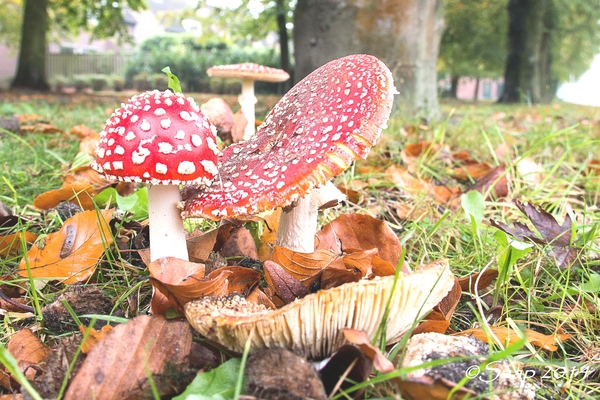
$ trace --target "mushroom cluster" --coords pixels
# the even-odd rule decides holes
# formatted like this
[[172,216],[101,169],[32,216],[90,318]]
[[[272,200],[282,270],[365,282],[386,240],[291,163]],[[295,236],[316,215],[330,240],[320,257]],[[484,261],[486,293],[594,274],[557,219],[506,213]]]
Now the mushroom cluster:
[[397,92],[394,86],[392,74],[382,61],[373,56],[358,54],[334,60],[314,71],[286,93],[269,113],[253,137],[246,141],[234,144],[225,149],[219,163],[219,179],[207,188],[186,187],[183,196],[185,203],[183,217],[201,217],[217,220],[243,215],[254,214],[297,203],[308,202],[307,206],[296,206],[281,223],[278,234],[282,239],[277,242],[284,247],[304,252],[312,252],[317,224],[317,207],[331,198],[320,193],[311,193],[312,189],[322,186],[349,167],[354,160],[365,158],[385,127],[392,108],[393,97]]
[[187,260],[188,256],[182,220],[177,205],[180,200],[179,183],[195,183],[202,187],[210,184],[217,174],[217,163],[219,152],[216,143],[216,129],[202,113],[193,99],[168,90],[163,92],[156,90],[133,96],[112,114],[100,134],[101,138],[96,150],[96,159],[91,167],[109,179],[150,184],[148,199],[151,260],[170,256]]

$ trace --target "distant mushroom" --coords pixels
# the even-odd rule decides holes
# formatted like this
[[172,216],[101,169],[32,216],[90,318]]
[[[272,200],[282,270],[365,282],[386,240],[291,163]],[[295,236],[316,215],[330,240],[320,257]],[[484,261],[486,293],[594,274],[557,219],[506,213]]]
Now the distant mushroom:
[[100,133],[101,138],[96,151],[96,160],[91,166],[109,179],[133,182],[149,183],[148,200],[151,261],[169,256],[187,260],[188,256],[182,220],[177,205],[180,200],[179,184],[186,182],[194,182],[201,186],[209,185],[218,172],[216,166],[219,151],[215,139],[216,129],[204,116],[193,99],[168,90],[164,92],[156,90],[134,96],[113,113]]
[[[304,214],[298,206],[287,216],[290,221],[281,223],[278,234],[284,247],[300,249],[304,252],[310,252],[314,245],[317,212],[314,199],[319,193],[312,193],[311,189],[321,186],[348,168],[354,160],[365,158],[385,127],[391,111],[395,89],[391,73],[384,63],[371,55],[351,55],[330,62],[314,71],[285,94],[267,116],[254,136],[247,141],[235,144],[225,149],[219,164],[220,179],[207,189],[199,190],[188,187],[183,194],[185,205],[183,212],[185,217],[203,217],[217,220],[238,215],[254,214],[299,202],[309,202]],[[303,227],[309,217],[310,228]],[[298,232],[296,223],[302,226]],[[298,246],[293,245],[295,240],[299,242]]]
[[248,140],[255,132],[254,120],[255,122],[255,104],[257,100],[254,94],[254,81],[277,82],[282,82],[288,80],[290,76],[286,71],[280,69],[268,67],[253,63],[238,64],[214,66],[207,70],[207,75],[211,77],[233,78],[242,80],[242,90],[241,94],[238,98],[242,111],[248,122],[244,132],[244,140]]

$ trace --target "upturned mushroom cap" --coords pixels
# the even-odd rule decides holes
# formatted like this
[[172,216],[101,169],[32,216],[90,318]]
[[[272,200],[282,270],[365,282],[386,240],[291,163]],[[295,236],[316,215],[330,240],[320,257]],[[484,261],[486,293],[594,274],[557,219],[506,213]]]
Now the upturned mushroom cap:
[[348,168],[354,160],[366,158],[370,149],[376,142],[390,115],[395,89],[391,72],[378,58],[368,55],[352,55],[332,61],[316,70],[305,78],[284,95],[267,116],[253,137],[246,141],[229,146],[224,152],[219,165],[220,179],[204,190],[187,189],[182,195],[186,202],[183,212],[184,217],[202,217],[216,220],[237,215],[253,214],[290,204],[307,193],[310,189],[322,185]]
[[389,300],[389,316],[386,326],[387,345],[395,343],[409,330],[415,321],[427,313],[446,296],[454,284],[454,277],[446,260],[440,260],[410,274],[401,274],[395,284],[393,276],[389,276],[349,283],[330,289],[320,291],[288,304],[281,308],[272,310],[247,302],[243,297],[208,297],[190,302],[184,306],[186,317],[194,329],[203,335],[234,351],[243,352],[246,341],[250,339],[250,351],[254,352],[262,348],[283,347],[312,359],[326,358],[345,343],[342,328],[351,328],[365,331],[372,341],[384,317],[384,313]]
[[219,152],[215,139],[216,129],[204,116],[192,98],[187,98],[181,94],[168,91],[162,92],[155,90],[134,96],[113,113],[100,133],[101,138],[96,151],[96,161],[91,165],[95,170],[111,179],[158,184],[176,184],[193,181],[206,185],[211,182],[217,173],[216,163]]
[[211,77],[234,78],[247,79],[255,81],[276,82],[282,82],[287,80],[291,77],[285,70],[260,65],[253,63],[240,63],[242,64],[237,64],[214,66],[207,70],[207,75]]

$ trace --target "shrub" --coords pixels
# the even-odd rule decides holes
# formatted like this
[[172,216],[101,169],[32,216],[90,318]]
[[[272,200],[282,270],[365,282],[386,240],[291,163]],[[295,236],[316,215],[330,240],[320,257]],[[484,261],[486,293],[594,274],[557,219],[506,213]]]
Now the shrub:
[[73,76],[73,80],[72,83],[77,92],[81,92],[91,87],[91,79],[89,75],[85,75],[82,74]]
[[150,89],[149,74],[146,72],[140,72],[133,77],[133,88],[135,91],[142,92],[146,91]]
[[156,73],[151,75],[151,83],[152,89],[157,89],[163,91],[167,89],[168,87],[168,78],[166,74],[164,73]]
[[117,92],[121,91],[125,89],[125,79],[123,76],[115,75],[111,75],[110,80],[112,89]]
[[54,77],[53,77],[51,81],[51,86],[53,90],[57,92],[61,92],[69,86],[69,80],[66,76],[62,75],[58,75]]
[[[202,42],[202,38],[196,36],[181,34],[163,34],[148,39],[141,44],[138,51],[132,55],[126,68],[126,80],[129,86],[133,86],[137,91],[136,83],[140,74],[145,73],[147,78],[159,73],[165,66],[169,66],[172,72],[177,75],[181,82],[184,91],[213,91],[217,93],[238,93],[239,83],[224,82],[220,79],[210,79],[206,74],[206,70],[212,66],[248,62],[252,62],[268,66],[277,67],[279,62],[278,52],[270,48],[259,49],[248,47],[241,47],[220,42]],[[255,89],[259,92],[265,93],[272,92],[276,86],[268,85]],[[149,79],[153,87],[157,83],[153,79]]]
[[92,90],[97,91],[101,91],[106,89],[109,85],[109,78],[107,75],[96,74],[96,75],[91,75],[90,80]]

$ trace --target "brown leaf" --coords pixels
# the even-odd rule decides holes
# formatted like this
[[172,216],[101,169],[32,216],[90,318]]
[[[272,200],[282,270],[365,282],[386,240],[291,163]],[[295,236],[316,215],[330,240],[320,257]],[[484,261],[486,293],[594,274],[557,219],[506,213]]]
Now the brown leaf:
[[561,267],[569,266],[576,262],[581,253],[578,250],[570,245],[573,232],[576,228],[573,225],[569,215],[566,216],[562,225],[559,225],[555,218],[549,213],[528,203],[522,203],[515,199],[516,207],[525,214],[539,233],[539,235],[535,233],[525,224],[518,222],[514,223],[514,229],[499,221],[491,220],[491,225],[520,241],[531,241],[535,243],[551,245],[554,248],[549,252],[556,260],[557,264]]
[[500,198],[505,197],[509,194],[508,181],[506,170],[506,165],[502,164],[492,169],[484,176],[477,180],[475,184],[470,187],[467,191],[475,190],[485,195],[489,190],[490,192],[487,199],[494,198]]
[[[10,339],[7,345],[8,352],[14,357],[18,364],[20,369],[28,380],[32,380],[41,373],[41,364],[47,360],[49,353],[49,348],[40,341],[37,336],[28,329],[22,329],[13,335]],[[18,388],[18,384],[2,367],[0,370],[0,385],[9,390],[14,390]]]
[[[71,171],[65,175],[61,188],[77,187],[77,185],[91,185],[94,190],[89,193],[98,193],[108,187],[113,185],[113,182],[107,180],[96,171],[94,170],[89,166],[83,166]],[[122,195],[127,194],[123,192],[131,192],[133,191],[131,187],[135,188],[136,184],[132,182],[121,182],[121,187],[125,186],[125,187],[129,188],[125,191],[122,189],[117,191]]]
[[[527,341],[533,345],[537,346],[549,351],[553,352],[558,349],[557,343],[563,341],[567,340],[572,336],[569,334],[562,334],[558,333],[553,335],[546,335],[530,329],[523,329]],[[491,332],[499,339],[502,344],[509,345],[517,343],[521,340],[517,332],[508,327],[498,326],[489,326]],[[483,328],[473,328],[455,334],[453,335],[472,336],[489,344],[488,336]]]
[[89,182],[77,181],[69,185],[64,186],[59,189],[52,190],[39,195],[34,200],[33,205],[39,209],[46,210],[56,207],[61,201],[70,201],[78,205],[85,210],[93,210],[95,206],[92,199],[95,194],[95,191]]
[[109,325],[104,325],[99,332],[95,328],[88,328],[80,324],[79,329],[82,335],[86,335],[87,329],[90,329],[90,332],[86,339],[82,344],[82,348],[81,349],[84,354],[88,354],[99,342],[106,337],[113,327]]
[[395,232],[383,221],[377,219],[365,214],[343,214],[330,223],[324,226],[316,235],[316,249],[324,249],[339,255],[341,255],[346,249],[351,248],[367,250],[374,249],[378,250],[378,257],[394,266],[398,265],[399,260],[402,249],[398,238]]
[[381,373],[387,373],[393,371],[395,368],[392,362],[385,357],[379,348],[371,344],[369,339],[365,332],[361,330],[347,328],[343,329],[344,336],[350,343],[357,345],[364,354],[372,360],[375,370]]
[[220,225],[218,230],[219,232],[215,249],[217,251],[225,258],[236,257],[241,258],[246,257],[254,259],[257,259],[258,256],[256,244],[249,230],[243,226],[235,226],[231,224]]
[[206,263],[210,255],[213,251],[216,243],[219,230],[215,229],[198,236],[192,238],[187,240],[187,245],[189,256],[190,261],[198,263]]
[[258,260],[264,261],[268,259],[270,255],[272,249],[275,245],[278,227],[282,209],[278,208],[270,214],[264,217],[264,221],[265,225],[263,233],[260,238],[260,245],[258,251]]
[[82,139],[91,136],[98,134],[98,132],[97,131],[87,127],[86,125],[82,124],[75,126],[70,130],[70,133],[77,136]]
[[189,363],[188,356],[191,352],[192,340],[192,332],[189,324],[183,321],[169,321],[159,316],[140,316],[124,324],[114,327],[103,340],[98,343],[87,356],[81,368],[70,384],[65,396],[65,400],[82,399],[117,399],[151,397],[149,374],[160,396],[167,396],[183,389],[189,382],[184,373]]
[[148,270],[150,274],[150,281],[157,290],[153,293],[152,300],[152,310],[154,315],[164,315],[169,307],[173,307],[180,311],[185,301],[178,297],[181,292],[185,293],[188,288],[188,285],[192,285],[204,278],[205,270],[204,264],[187,261],[172,257],[166,257],[153,261],[148,264]]
[[464,181],[473,180],[477,180],[483,177],[491,171],[492,167],[488,164],[484,162],[476,162],[469,160],[468,161],[450,171],[449,175],[455,179]]
[[316,249],[314,253],[298,253],[288,249],[277,246],[275,246],[269,259],[284,268],[288,273],[308,287],[318,278],[320,272],[326,268],[332,266],[337,263],[336,268],[344,268],[341,258],[334,254],[330,251],[322,249]]
[[450,325],[450,321],[462,295],[462,290],[458,279],[455,277],[453,286],[449,293],[442,299],[413,331],[411,334],[414,335],[421,333],[434,332],[444,334]]
[[26,132],[38,133],[47,134],[64,133],[64,131],[57,127],[53,125],[45,123],[37,123],[33,125],[27,125],[19,127],[21,131]]
[[498,271],[493,269],[487,269],[482,272],[478,272],[458,279],[458,281],[463,292],[471,293],[475,294],[480,290],[487,288],[498,276]]
[[107,247],[112,243],[113,239],[108,223],[112,217],[113,209],[98,212],[92,211],[86,211],[79,213],[65,221],[60,231],[47,235],[41,242],[34,245],[20,263],[18,272],[20,276],[27,277],[31,274],[32,278],[61,279],[66,285],[87,280],[94,272],[97,264]]
[[37,235],[31,232],[18,232],[18,233],[0,236],[0,256],[6,256],[10,254],[18,253],[21,249],[21,238],[23,237],[26,243],[31,244],[37,239]]
[[228,285],[227,296],[236,293],[240,294],[246,297],[258,287],[260,283],[261,275],[258,271],[248,268],[240,266],[227,266],[218,269],[210,273],[208,276],[218,275],[223,272],[229,271],[231,273],[228,277]]
[[371,279],[375,276],[380,276],[395,275],[396,267],[378,256],[378,249],[374,249],[365,250],[348,248],[342,257],[342,261],[347,269],[355,269],[361,272],[362,278]]
[[308,288],[290,274],[282,267],[273,261],[268,260],[264,262],[265,279],[285,304],[290,303],[298,298],[301,298],[309,294]]

